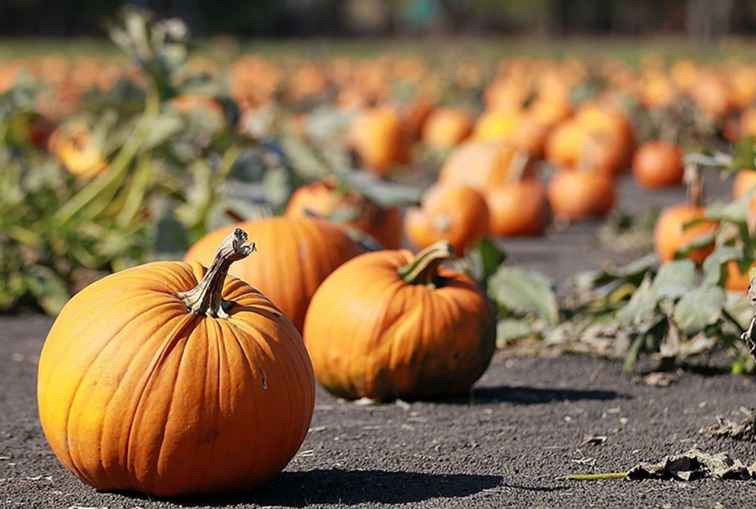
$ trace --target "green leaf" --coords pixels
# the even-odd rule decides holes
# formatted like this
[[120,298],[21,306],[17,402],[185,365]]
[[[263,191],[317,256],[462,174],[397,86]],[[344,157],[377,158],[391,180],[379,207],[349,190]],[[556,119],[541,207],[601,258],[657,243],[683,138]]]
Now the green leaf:
[[[714,204],[707,207],[705,214],[705,218],[737,224],[745,224],[747,221],[749,204],[752,199],[752,192],[749,192],[737,200],[724,204]],[[691,224],[695,222],[702,222],[705,220],[693,220]],[[689,227],[686,223],[685,228]]]
[[702,286],[685,294],[680,300],[675,307],[673,315],[675,322],[682,331],[689,335],[697,333],[703,330],[706,326],[714,323],[720,318],[725,300],[725,294],[723,289],[717,286]]
[[710,246],[715,243],[716,237],[716,230],[714,232],[703,234],[677,249],[675,253],[675,258],[678,260],[685,258],[691,253],[699,249]]
[[539,273],[518,268],[501,266],[495,274],[489,279],[488,284],[489,295],[500,306],[516,314],[534,315],[546,321],[550,324],[556,324],[559,318],[558,307],[556,297],[551,287],[551,283],[546,277]]
[[469,250],[466,256],[466,270],[475,280],[484,285],[497,270],[506,259],[506,253],[496,245],[494,241],[488,238],[483,238],[473,249]]
[[71,297],[62,278],[48,267],[40,266],[34,266],[27,269],[28,275],[26,281],[28,289],[46,313],[56,316]]
[[177,134],[185,127],[180,116],[171,114],[165,114],[153,119],[145,126],[146,132],[144,142],[142,146],[142,150],[148,150],[158,146]]
[[756,139],[752,136],[748,136],[740,139],[737,143],[734,150],[734,158],[731,167],[734,171],[738,171],[742,169],[756,169]]
[[722,270],[724,265],[731,260],[739,260],[743,255],[742,249],[734,246],[721,245],[707,257],[703,264],[703,268],[704,276],[703,283],[709,285],[718,285],[723,282],[724,271]]
[[664,263],[660,268],[658,273],[653,282],[652,288],[659,298],[678,298],[694,288],[696,280],[695,265],[691,260],[677,260]]
[[641,328],[646,327],[653,322],[657,312],[657,305],[660,299],[652,285],[650,277],[647,276],[639,287],[632,296],[627,304],[618,311],[617,315],[617,319],[621,324],[635,328]]
[[509,342],[518,339],[525,338],[532,335],[534,331],[532,324],[528,320],[518,319],[503,319],[498,322],[496,339],[497,345],[500,348],[504,346]]
[[385,207],[390,206],[406,206],[418,204],[421,197],[422,191],[419,187],[399,184],[378,179],[372,175],[365,171],[337,171],[336,174],[338,178],[344,182],[346,186],[364,195],[377,204]]

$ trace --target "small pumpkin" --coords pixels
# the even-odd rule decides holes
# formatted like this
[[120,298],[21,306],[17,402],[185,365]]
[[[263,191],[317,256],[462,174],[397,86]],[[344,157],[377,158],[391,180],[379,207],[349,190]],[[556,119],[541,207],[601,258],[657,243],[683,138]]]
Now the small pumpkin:
[[108,165],[103,153],[101,143],[85,124],[76,122],[60,126],[51,133],[49,140],[49,149],[67,171],[76,176],[85,179],[92,179],[107,169]]
[[470,115],[465,110],[450,108],[439,108],[432,113],[424,124],[422,136],[423,142],[432,147],[439,149],[447,149],[452,148],[458,145],[468,137],[472,131],[473,124]]
[[614,207],[616,196],[614,180],[606,174],[596,171],[573,171],[559,170],[551,179],[548,185],[547,195],[551,207],[556,218],[565,221],[573,221],[585,219],[591,217],[603,217]]
[[407,163],[409,159],[409,153],[408,140],[405,139],[402,119],[397,111],[388,105],[363,111],[355,120],[350,129],[349,136],[350,144],[368,170],[382,177],[387,175],[395,165]]
[[[495,346],[495,320],[484,295],[469,277],[439,265],[453,255],[449,243],[439,242],[415,256],[405,250],[373,252],[357,257],[335,271],[316,292],[306,319],[304,337],[318,381],[329,391],[341,397],[352,399],[363,397],[383,401],[398,398],[412,400],[466,394],[489,365]],[[358,292],[348,291],[352,288],[360,288]],[[339,310],[335,320],[334,310]]]
[[436,184],[425,193],[420,208],[412,208],[408,210],[405,219],[405,229],[408,239],[419,248],[424,248],[440,240],[449,241],[456,252],[461,254],[471,247],[487,233],[489,228],[489,212],[484,196],[470,186]]
[[396,249],[400,247],[402,238],[402,221],[401,212],[398,207],[382,207],[361,194],[352,190],[340,187],[330,180],[321,180],[299,188],[291,195],[285,214],[290,217],[308,217],[313,214],[356,229],[370,236],[387,249]]
[[662,187],[667,187],[680,185],[683,179],[684,169],[681,149],[676,145],[662,141],[652,141],[641,145],[634,156],[632,168],[635,179],[641,186],[652,189]]
[[523,154],[510,145],[499,141],[488,141],[486,142],[468,142],[461,145],[452,152],[442,168],[439,177],[439,181],[445,184],[466,185],[483,192],[494,186],[510,181],[513,177],[513,173],[518,172],[528,176],[531,171],[531,165],[527,164],[525,168],[521,168]]
[[745,293],[750,285],[750,280],[749,273],[756,265],[756,263],[752,264],[750,270],[745,272],[742,272],[737,260],[731,260],[726,264],[725,273],[725,288],[731,292]]
[[542,235],[546,226],[548,217],[548,205],[545,185],[539,178],[532,177],[513,181],[493,188],[486,193],[486,201],[488,206],[490,218],[490,233],[494,236],[537,236]]
[[273,217],[222,228],[210,233],[198,241],[185,256],[185,261],[197,261],[204,264],[210,263],[214,255],[214,247],[235,228],[243,228],[261,245],[270,249],[271,255],[255,261],[243,260],[233,265],[228,273],[247,282],[265,293],[290,319],[301,332],[309,302],[316,289],[331,272],[346,261],[363,252],[362,248],[341,228],[325,220],[306,218]]
[[273,477],[284,468],[299,448],[307,432],[314,407],[314,377],[306,349],[297,328],[262,293],[238,279],[226,276],[230,264],[245,257],[254,250],[242,230],[234,230],[221,244],[210,268],[181,262],[155,262],[116,273],[87,286],[66,304],[48,334],[39,360],[38,401],[41,426],[54,453],[69,470],[99,490],[130,490],[154,496],[177,496],[251,489]]
[[[688,187],[688,201],[680,204],[669,207],[663,210],[656,223],[654,232],[655,246],[658,257],[663,262],[674,259],[676,254],[680,249],[702,237],[715,231],[718,222],[711,220],[706,220],[694,225],[687,226],[689,222],[705,219],[705,209],[703,205],[703,183],[698,172],[693,166],[685,170],[684,178]],[[687,257],[697,263],[702,263],[714,249],[714,242],[698,248],[687,254]]]
[[737,174],[733,183],[733,188],[732,190],[733,198],[737,200],[742,197],[751,190],[754,190],[754,194],[749,204],[749,209],[756,212],[756,189],[756,171],[747,169],[741,169]]

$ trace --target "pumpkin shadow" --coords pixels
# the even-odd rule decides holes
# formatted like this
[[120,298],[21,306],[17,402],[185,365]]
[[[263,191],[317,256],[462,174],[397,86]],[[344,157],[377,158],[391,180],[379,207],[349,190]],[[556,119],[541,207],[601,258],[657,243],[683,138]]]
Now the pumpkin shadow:
[[369,503],[384,504],[396,504],[415,503],[438,497],[449,498],[466,497],[501,485],[505,478],[495,475],[455,474],[439,474],[393,471],[369,470],[317,469],[303,472],[284,472],[271,482],[253,494],[246,495],[242,494],[211,498],[173,501],[185,507],[202,506],[219,506],[248,503],[264,506],[302,507],[314,504],[328,504],[353,505]]
[[441,402],[456,404],[474,404],[507,403],[515,405],[526,405],[543,404],[556,402],[585,401],[608,401],[618,399],[631,399],[631,396],[611,390],[591,389],[543,388],[524,386],[485,386],[473,388],[468,396],[446,399]]

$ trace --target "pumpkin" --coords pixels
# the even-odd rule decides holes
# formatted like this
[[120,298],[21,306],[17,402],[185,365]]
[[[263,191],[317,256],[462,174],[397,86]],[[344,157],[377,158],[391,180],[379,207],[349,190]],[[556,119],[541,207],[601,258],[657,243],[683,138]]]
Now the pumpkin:
[[415,256],[406,250],[382,251],[360,255],[333,272],[316,292],[307,315],[304,337],[318,381],[330,392],[348,399],[367,398],[384,401],[398,398],[410,400],[466,394],[488,366],[495,348],[495,320],[484,295],[467,275],[438,266],[453,255],[451,245],[441,241]]
[[632,167],[635,179],[641,186],[652,189],[662,187],[676,186],[682,183],[684,171],[682,152],[677,145],[661,141],[653,141],[641,145],[635,154]]
[[91,179],[107,169],[108,165],[99,142],[86,125],[77,122],[58,127],[52,133],[49,139],[49,149],[67,171],[76,176],[85,179]]
[[486,195],[486,201],[488,206],[490,219],[490,233],[494,236],[537,236],[543,234],[547,221],[548,212],[546,190],[540,179],[533,177],[517,180],[492,188]]
[[603,217],[613,208],[616,197],[614,182],[610,176],[596,171],[571,171],[559,170],[551,179],[548,185],[547,195],[551,207],[556,218],[565,221],[573,221],[585,219],[591,217]]
[[384,106],[368,110],[360,114],[355,120],[350,129],[349,136],[350,144],[368,170],[379,176],[386,176],[395,165],[408,162],[409,147],[404,135],[402,120],[398,112],[392,107]]
[[222,243],[209,270],[197,263],[157,262],[135,267],[98,280],[74,296],[64,307],[48,334],[39,360],[38,395],[40,423],[53,452],[66,467],[98,490],[131,490],[155,496],[172,496],[246,490],[265,482],[282,470],[299,448],[307,432],[314,407],[314,376],[304,343],[292,322],[261,293],[237,278],[227,277],[228,266],[253,251],[244,232],[236,229]]
[[[656,250],[659,260],[666,261],[674,259],[676,252],[681,248],[697,239],[714,231],[716,227],[716,222],[708,221],[685,228],[684,227],[688,222],[704,218],[705,208],[693,203],[683,203],[664,210],[657,221],[654,234]],[[688,258],[698,263],[703,262],[714,249],[714,243],[701,247],[688,254]]]
[[731,292],[745,293],[750,285],[750,280],[749,273],[756,265],[756,263],[752,264],[750,270],[743,273],[740,268],[737,260],[731,260],[726,264],[725,273],[725,288]]
[[362,194],[337,186],[333,181],[323,180],[298,188],[292,195],[287,206],[286,215],[290,217],[310,217],[314,215],[329,219],[360,231],[370,236],[387,249],[396,249],[400,247],[402,238],[402,224],[401,211],[396,207],[382,207],[372,201]]
[[407,211],[405,222],[405,229],[408,239],[417,247],[424,248],[440,240],[445,240],[451,243],[457,253],[462,254],[476,243],[488,232],[489,220],[489,212],[484,196],[470,186],[436,184],[425,193],[420,208],[412,208]]
[[214,247],[227,235],[236,228],[243,228],[262,246],[270,250],[270,256],[266,256],[261,260],[244,260],[231,266],[230,274],[243,280],[261,291],[290,318],[301,333],[307,307],[314,292],[326,277],[340,265],[363,251],[361,247],[340,227],[324,220],[304,218],[273,217],[222,228],[210,233],[198,241],[185,256],[185,261],[197,261],[204,264],[210,263],[214,255]]
[[[452,152],[442,168],[439,177],[440,182],[445,184],[466,185],[483,192],[494,186],[510,181],[514,173],[528,175],[531,169],[527,155],[517,151],[514,147],[504,143],[495,141],[486,142],[468,142],[458,147]],[[521,168],[521,164],[525,164],[525,169]]]
[[466,139],[470,134],[472,130],[472,121],[469,114],[465,110],[449,108],[439,108],[430,115],[424,126],[422,136],[423,142],[432,147],[439,149],[447,149],[455,147]]
[[[756,187],[756,170],[741,169],[737,174],[733,183],[733,196],[736,200],[746,195],[750,191]],[[749,204],[749,209],[756,212],[756,190],[754,190],[754,194]]]

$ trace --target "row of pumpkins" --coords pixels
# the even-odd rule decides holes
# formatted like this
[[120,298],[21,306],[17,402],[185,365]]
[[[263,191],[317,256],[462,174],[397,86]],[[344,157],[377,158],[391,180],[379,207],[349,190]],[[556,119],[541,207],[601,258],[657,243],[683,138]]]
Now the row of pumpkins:
[[[163,497],[252,489],[279,473],[296,453],[307,433],[314,408],[315,378],[330,392],[345,398],[420,399],[465,394],[486,369],[495,349],[495,318],[484,295],[470,277],[439,265],[455,255],[448,241],[436,243],[414,255],[405,249],[367,252],[343,228],[321,219],[286,216],[262,219],[213,232],[197,243],[182,262],[156,262],[128,269],[99,280],[75,295],[58,316],[45,342],[39,361],[38,398],[40,421],[51,448],[62,463],[84,481],[101,490],[130,490]],[[256,243],[246,244],[248,234]]]

